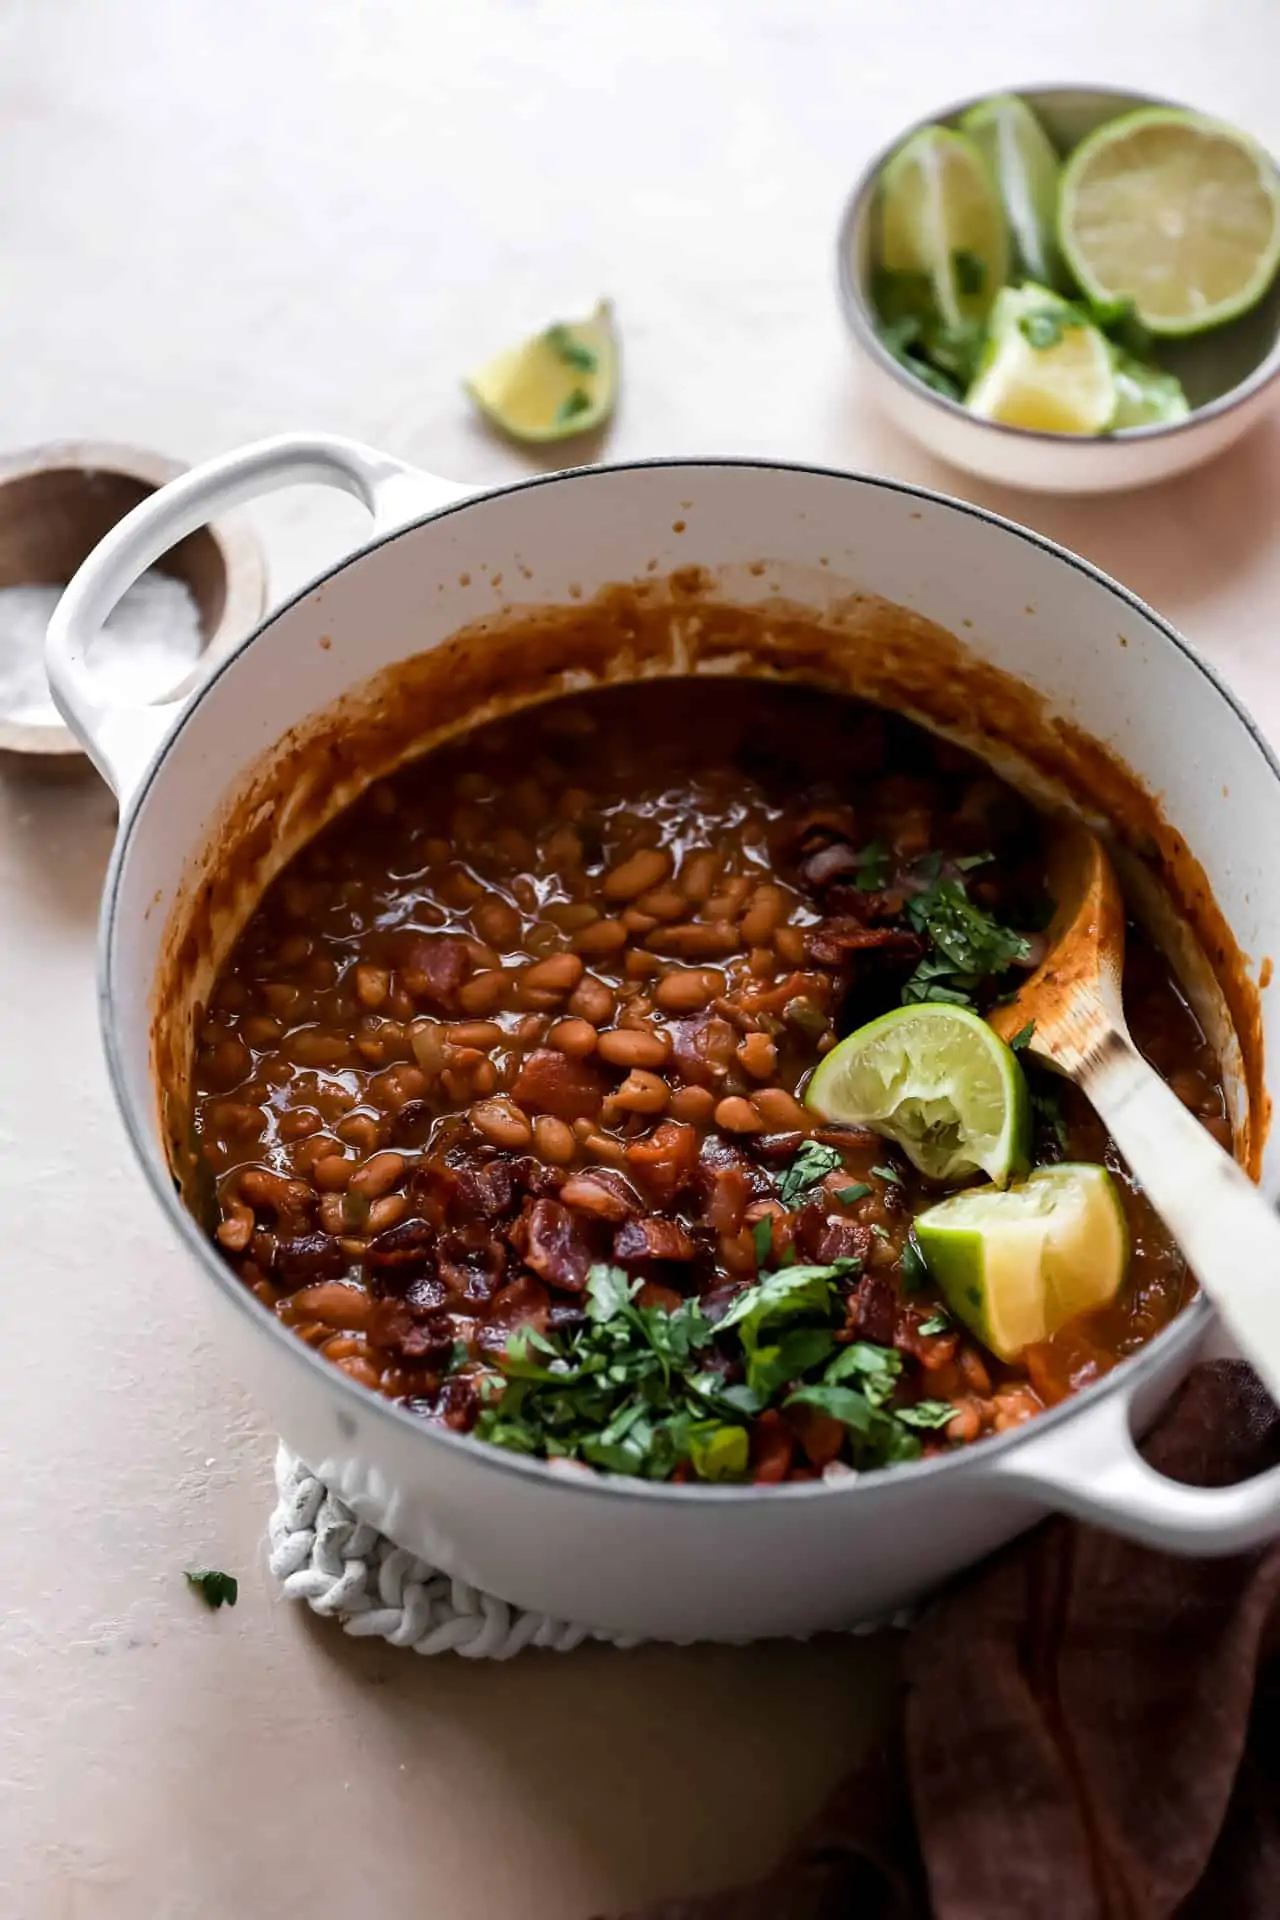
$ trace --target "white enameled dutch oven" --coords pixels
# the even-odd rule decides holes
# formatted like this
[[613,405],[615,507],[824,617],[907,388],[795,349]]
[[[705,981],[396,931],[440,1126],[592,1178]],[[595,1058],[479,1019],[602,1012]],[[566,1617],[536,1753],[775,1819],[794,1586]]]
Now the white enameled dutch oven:
[[[1182,1554],[1232,1552],[1280,1530],[1280,1470],[1227,1490],[1175,1485],[1147,1466],[1133,1445],[1214,1334],[1213,1314],[1202,1302],[1104,1380],[1027,1426],[941,1459],[836,1482],[765,1488],[674,1487],[549,1468],[430,1426],[359,1388],[266,1313],[221,1260],[178,1198],[163,1139],[152,1027],[167,926],[229,798],[287,735],[380,670],[437,646],[495,604],[494,577],[520,582],[528,600],[564,604],[611,583],[702,564],[745,595],[803,598],[813,579],[836,577],[936,621],[1126,763],[1193,847],[1240,949],[1259,958],[1280,949],[1280,767],[1246,713],[1179,636],[1131,595],[1067,552],[982,510],[889,481],[803,467],[725,460],[660,462],[568,472],[473,496],[345,440],[295,437],[267,442],[190,472],[131,513],[89,558],[65,594],[49,633],[49,677],[59,707],[121,799],[121,823],[102,910],[100,998],[109,1070],[134,1151],[200,1288],[217,1301],[238,1368],[289,1445],[366,1518],[427,1559],[516,1603],[618,1632],[673,1638],[740,1638],[840,1628],[906,1603],[1056,1508]],[[373,517],[371,542],[275,613],[199,683],[144,709],[121,710],[85,662],[91,639],[130,582],[180,537],[257,493],[299,482],[329,482],[358,497]],[[1280,1059],[1280,1015],[1262,994],[1262,1044]],[[1260,1165],[1267,1190],[1280,1186],[1280,1144],[1266,1145]]]

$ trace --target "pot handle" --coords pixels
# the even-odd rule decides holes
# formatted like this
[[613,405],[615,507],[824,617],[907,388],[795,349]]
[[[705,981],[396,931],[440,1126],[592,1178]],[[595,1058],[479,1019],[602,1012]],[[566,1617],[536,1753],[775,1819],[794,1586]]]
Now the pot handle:
[[1135,1386],[1118,1384],[1093,1407],[1082,1409],[1056,1432],[1030,1436],[1024,1445],[992,1459],[991,1470],[1006,1487],[1030,1495],[1060,1511],[1160,1550],[1188,1556],[1229,1555],[1269,1541],[1280,1535],[1280,1465],[1245,1481],[1224,1487],[1198,1487],[1170,1479],[1146,1462],[1134,1441],[1132,1406]]
[[136,789],[160,746],[206,676],[211,663],[202,658],[181,683],[146,705],[123,704],[113,699],[106,680],[93,672],[87,658],[94,637],[130,585],[171,547],[215,517],[258,495],[292,485],[314,483],[335,486],[357,498],[371,515],[375,537],[463,497],[471,490],[426,474],[376,450],[337,436],[287,435],[264,440],[197,466],[144,500],[109,531],[82,564],[61,597],[49,624],[45,654],[48,681],[56,707],[122,802]]

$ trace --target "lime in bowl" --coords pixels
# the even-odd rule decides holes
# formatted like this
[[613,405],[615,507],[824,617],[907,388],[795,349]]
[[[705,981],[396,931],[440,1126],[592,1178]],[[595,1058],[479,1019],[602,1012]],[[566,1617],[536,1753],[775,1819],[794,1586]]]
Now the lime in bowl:
[[941,459],[989,480],[1042,492],[1097,494],[1145,485],[1190,469],[1228,448],[1266,413],[1280,392],[1280,167],[1251,134],[1224,115],[1144,95],[1098,87],[1016,88],[947,106],[900,134],[868,164],[846,204],[836,247],[839,297],[871,395],[897,425]]

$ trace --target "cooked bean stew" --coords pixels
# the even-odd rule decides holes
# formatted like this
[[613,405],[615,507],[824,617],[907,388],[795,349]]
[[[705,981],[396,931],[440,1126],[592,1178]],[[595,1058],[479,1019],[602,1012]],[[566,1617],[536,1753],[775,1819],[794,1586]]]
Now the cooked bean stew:
[[[1040,816],[981,764],[898,717],[834,694],[782,683],[685,680],[577,694],[485,727],[380,782],[295,858],[269,890],[236,946],[198,1033],[196,1143],[216,1186],[216,1242],[264,1306],[354,1379],[431,1421],[517,1450],[655,1478],[786,1481],[933,1454],[1013,1426],[1102,1374],[1176,1315],[1194,1283],[1090,1109],[1071,1087],[1029,1066],[1037,1162],[1102,1161],[1119,1177],[1132,1245],[1127,1277],[1116,1301],[1002,1365],[946,1314],[910,1235],[913,1214],[939,1197],[882,1138],[822,1122],[801,1104],[808,1075],[843,1033],[903,1001],[944,998],[988,1007],[1038,957],[1049,912]],[[1219,1139],[1230,1141],[1217,1062],[1160,955],[1131,929],[1125,1000],[1144,1054]]]

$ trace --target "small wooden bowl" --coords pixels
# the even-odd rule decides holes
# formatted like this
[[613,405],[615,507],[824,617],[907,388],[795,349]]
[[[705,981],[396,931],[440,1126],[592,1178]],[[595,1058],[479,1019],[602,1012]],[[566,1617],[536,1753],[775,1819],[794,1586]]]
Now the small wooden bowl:
[[[186,470],[183,465],[154,453],[109,443],[63,442],[0,458],[0,586],[65,585],[101,538],[138,503]],[[260,544],[244,522],[232,516],[192,533],[157,562],[158,570],[184,581],[198,607],[205,656],[223,652],[260,619],[266,603],[266,568]],[[75,755],[83,750],[66,726],[14,720],[0,709],[0,750],[43,755]]]

